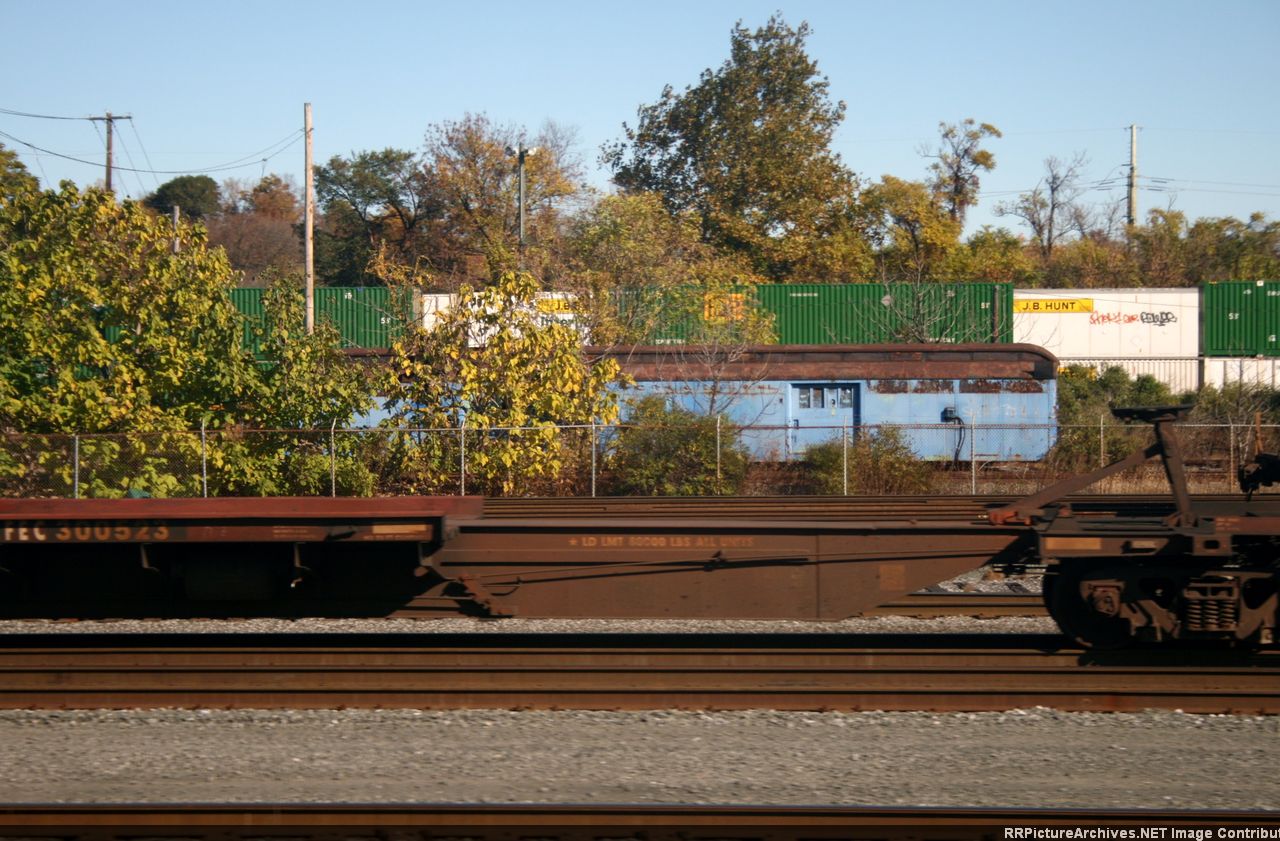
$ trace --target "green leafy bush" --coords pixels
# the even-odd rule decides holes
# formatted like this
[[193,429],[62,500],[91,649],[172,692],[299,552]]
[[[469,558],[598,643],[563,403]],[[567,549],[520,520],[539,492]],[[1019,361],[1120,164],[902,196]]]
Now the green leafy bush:
[[916,457],[898,429],[891,427],[883,427],[875,431],[865,431],[853,436],[847,442],[839,438],[810,447],[806,452],[803,464],[808,474],[813,492],[820,494],[840,494],[844,492],[845,462],[847,449],[848,490],[850,494],[882,495],[927,493],[932,489],[934,473],[930,465]]
[[[609,493],[616,495],[685,496],[706,495],[727,495],[740,493],[747,474],[748,454],[741,442],[739,427],[723,417],[719,417],[719,436],[716,416],[700,416],[686,410],[668,407],[666,399],[651,395],[636,402],[630,418],[611,445],[606,461],[610,476],[606,484]],[[717,437],[719,441],[719,471],[717,475]]]

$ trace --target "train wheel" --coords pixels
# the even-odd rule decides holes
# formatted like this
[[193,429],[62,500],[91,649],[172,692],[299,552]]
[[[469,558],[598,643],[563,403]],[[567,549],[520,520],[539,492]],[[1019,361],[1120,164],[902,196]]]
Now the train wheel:
[[1119,648],[1132,643],[1133,639],[1129,622],[1117,616],[1111,616],[1098,612],[1081,594],[1081,583],[1091,576],[1084,570],[1060,569],[1054,574],[1046,576],[1044,584],[1044,600],[1048,611],[1063,633],[1084,646],[1095,649],[1110,649]]

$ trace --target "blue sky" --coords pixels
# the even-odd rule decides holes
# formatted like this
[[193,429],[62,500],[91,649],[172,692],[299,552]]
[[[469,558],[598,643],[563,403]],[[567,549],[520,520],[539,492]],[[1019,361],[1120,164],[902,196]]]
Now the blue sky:
[[[1037,185],[1045,158],[1088,154],[1087,181],[1115,179],[1117,187],[1088,194],[1096,202],[1122,199],[1131,123],[1139,124],[1139,174],[1156,178],[1139,195],[1140,210],[1171,205],[1193,217],[1280,213],[1280,116],[1275,85],[1280,76],[1280,2],[1273,0],[1078,2],[770,2],[705,0],[616,2],[330,2],[106,3],[0,0],[6,31],[0,109],[58,116],[130,114],[134,122],[118,124],[117,166],[189,172],[247,158],[249,165],[210,175],[256,180],[264,171],[292,174],[301,184],[304,154],[300,141],[262,164],[260,151],[300,132],[304,101],[314,104],[316,159],[389,146],[418,150],[428,125],[472,112],[535,131],[547,119],[576,129],[590,184],[607,190],[609,177],[595,163],[602,143],[617,139],[640,105],[655,101],[666,83],[680,90],[727,57],[730,30],[737,20],[754,29],[777,10],[794,26],[806,20],[813,29],[807,49],[849,110],[833,146],[861,177],[923,178],[927,164],[917,150],[936,141],[937,124],[971,117],[997,125],[1006,136],[989,144],[997,159],[969,228],[988,223],[1019,229],[1015,218],[996,218],[993,206]],[[0,113],[0,132],[54,152],[97,162],[104,157],[100,123],[34,119]],[[0,135],[45,185],[67,178],[86,185],[101,179],[103,169],[40,153]],[[119,172],[117,189],[137,198],[173,176]]]

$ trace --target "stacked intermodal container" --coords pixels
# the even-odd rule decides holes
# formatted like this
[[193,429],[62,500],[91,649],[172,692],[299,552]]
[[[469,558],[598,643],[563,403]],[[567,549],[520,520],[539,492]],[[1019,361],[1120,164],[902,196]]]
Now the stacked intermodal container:
[[872,344],[906,340],[958,343],[1013,341],[1012,318],[1013,290],[1010,284],[999,283],[895,284],[771,284],[755,287],[760,307],[773,316],[779,344]]
[[1175,391],[1195,390],[1201,376],[1199,353],[1200,292],[1194,288],[1170,289],[1101,289],[1015,290],[1013,324],[1014,340],[1046,347],[1057,356],[1063,366],[1084,366],[1100,372],[1109,367],[1121,367],[1133,376],[1152,375]]
[[893,284],[869,283],[865,284],[763,284],[728,292],[703,293],[692,286],[669,289],[627,290],[616,295],[614,303],[621,323],[641,326],[641,341],[659,345],[678,345],[696,342],[709,323],[749,309],[770,318],[779,345],[868,344],[902,341],[957,343],[1013,341],[1012,318],[1013,289],[1009,283]]
[[[328,322],[338,330],[343,348],[386,349],[403,331],[405,326],[413,317],[415,303],[411,297],[382,287],[316,287],[315,292],[315,316],[317,323]],[[264,317],[263,296],[265,290],[254,288],[232,289],[231,301],[245,317],[244,346],[257,351],[253,336],[254,328],[261,325]]]
[[[1177,392],[1236,381],[1280,387],[1280,281],[1229,281],[1190,288],[1083,289],[1060,290],[1014,289],[1007,283],[865,284],[765,284],[709,294],[694,287],[616,291],[611,301],[621,321],[632,324],[632,339],[645,344],[678,345],[696,343],[709,326],[720,326],[748,312],[764,316],[772,323],[775,341],[784,345],[868,344],[908,341],[952,343],[1031,343],[1047,348],[1067,365],[1087,365],[1100,371],[1115,364],[1135,375],[1151,374]],[[386,349],[415,314],[419,324],[431,328],[455,303],[452,295],[421,293],[407,302],[382,287],[319,288],[315,291],[317,320],[328,320],[339,329],[344,347]],[[252,326],[262,319],[262,289],[235,289],[232,301],[246,316],[245,343],[252,346]],[[550,317],[578,325],[572,294],[543,293]]]

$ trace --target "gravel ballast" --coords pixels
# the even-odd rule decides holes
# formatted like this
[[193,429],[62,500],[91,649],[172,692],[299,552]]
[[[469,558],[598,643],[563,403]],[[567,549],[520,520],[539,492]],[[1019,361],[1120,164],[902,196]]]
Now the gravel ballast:
[[1149,712],[1138,714],[1065,713],[1038,708],[1000,713],[958,714],[891,713],[460,711],[0,711],[0,791],[4,802],[571,802],[837,804],[1137,808],[1280,808],[1280,718]]
[[0,634],[191,633],[393,633],[418,634],[629,633],[635,634],[656,633],[700,634],[719,633],[920,634],[1000,634],[1059,633],[1055,624],[1048,617],[1014,617],[998,619],[980,619],[954,616],[923,619],[890,616],[848,619],[836,622],[760,620],[682,620],[488,619],[448,618],[421,620],[407,619],[294,619],[49,621],[0,620]]

